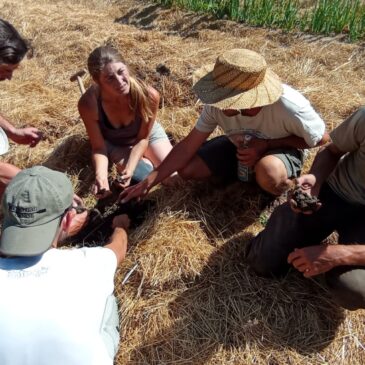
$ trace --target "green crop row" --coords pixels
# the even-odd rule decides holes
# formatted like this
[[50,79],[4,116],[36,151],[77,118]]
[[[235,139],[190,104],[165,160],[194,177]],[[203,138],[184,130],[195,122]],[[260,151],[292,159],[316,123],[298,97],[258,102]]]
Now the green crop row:
[[346,33],[351,41],[355,41],[364,38],[365,34],[365,6],[362,0],[313,0],[313,7],[307,8],[302,7],[299,0],[153,0],[156,2],[169,7],[176,6],[198,12],[207,12],[213,14],[218,18],[230,19],[239,22],[245,23],[250,25],[284,29],[285,31],[297,30],[329,35],[333,34]]

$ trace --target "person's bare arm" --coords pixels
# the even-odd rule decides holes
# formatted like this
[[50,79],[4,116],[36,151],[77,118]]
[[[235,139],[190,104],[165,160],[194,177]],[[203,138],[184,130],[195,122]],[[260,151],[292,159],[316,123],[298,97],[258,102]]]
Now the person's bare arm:
[[98,119],[98,111],[94,87],[90,87],[80,99],[78,105],[79,112],[85,126],[90,142],[92,149],[92,159],[95,170],[95,180],[94,193],[99,197],[103,197],[105,193],[101,193],[102,191],[107,192],[109,191],[108,174],[108,161],[106,144],[100,130]]
[[332,142],[322,148],[317,154],[308,173],[299,177],[295,180],[297,185],[309,195],[318,195],[321,187],[336,166],[339,160],[346,152],[340,151]]
[[0,126],[5,132],[8,136],[10,139],[11,137],[11,135],[14,134],[16,129],[5,117],[0,114]]
[[[311,148],[303,138],[296,136],[292,135],[287,137],[275,139],[266,139],[254,138],[243,148],[237,148],[237,158],[244,164],[248,166],[254,166],[259,159],[263,156],[266,151],[279,148],[289,148],[304,149]],[[323,145],[330,140],[329,134],[325,132],[321,140],[317,143],[315,147]]]
[[315,182],[310,190],[313,195],[318,195],[320,188],[334,169],[340,159],[345,153],[337,148],[335,144],[331,143],[324,147],[318,152],[310,169],[309,174],[315,176]]
[[150,189],[162,181],[176,171],[178,171],[187,165],[188,163],[196,153],[199,148],[209,136],[211,133],[201,132],[195,128],[186,137],[174,147],[166,158],[154,171],[149,174],[147,178],[138,184],[126,189],[121,196],[123,204],[133,198],[138,197],[142,197],[147,194]]
[[137,138],[137,143],[132,147],[129,158],[126,164],[126,166],[122,174],[124,182],[120,185],[123,187],[129,186],[132,177],[135,169],[138,163],[143,156],[149,144],[149,136],[156,119],[159,105],[160,96],[158,92],[154,88],[150,87],[149,89],[151,105],[152,115],[147,122],[142,122]]
[[5,117],[0,114],[0,126],[11,140],[18,144],[26,144],[30,146],[30,147],[34,147],[38,144],[42,137],[42,134],[37,128],[33,127],[17,128],[12,125]]
[[[332,142],[320,149],[315,158],[308,174],[303,175],[295,179],[294,181],[296,188],[309,196],[318,196],[321,187],[333,170],[341,157],[345,152],[340,151]],[[291,193],[289,200],[292,210],[297,213],[310,214],[321,208],[321,203],[318,201],[315,208],[311,210],[302,211],[298,206],[292,194]]]
[[126,230],[128,229],[130,222],[129,217],[126,214],[117,216],[113,220],[113,225],[114,231],[108,242],[104,247],[112,250],[115,254],[117,258],[117,264],[118,266],[125,257],[127,249],[128,239]]
[[3,162],[0,162],[0,199],[5,189],[9,183],[21,170],[17,167],[11,164]]

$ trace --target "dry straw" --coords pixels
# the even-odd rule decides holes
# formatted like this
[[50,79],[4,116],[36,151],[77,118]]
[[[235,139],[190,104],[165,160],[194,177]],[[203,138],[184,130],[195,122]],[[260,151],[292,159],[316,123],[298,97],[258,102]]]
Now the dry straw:
[[[131,232],[128,256],[117,273],[116,292],[120,303],[122,342],[115,364],[364,364],[364,342],[363,311],[349,313],[335,307],[322,285],[292,272],[281,281],[262,280],[249,271],[243,258],[246,241],[261,229],[262,200],[256,190],[238,183],[227,188],[204,183],[188,183],[176,188],[157,188],[149,197],[157,203],[146,221],[136,230]],[[33,150],[12,145],[11,152],[1,158],[22,167],[41,163],[69,173],[77,190],[91,206],[94,202],[88,190],[93,177],[89,143],[77,112],[78,88],[69,82],[69,77],[84,66],[89,52],[98,45],[109,43],[117,47],[134,70],[162,92],[163,105],[158,117],[177,142],[185,136],[194,124],[199,112],[195,97],[191,90],[193,71],[207,63],[214,63],[218,54],[230,48],[248,48],[262,54],[270,67],[280,78],[303,92],[325,119],[330,130],[364,102],[364,52],[361,46],[320,40],[311,42],[296,36],[260,29],[247,28],[233,23],[161,8],[147,3],[129,0],[120,1],[24,0],[5,0],[0,4],[1,16],[13,23],[25,37],[31,39],[35,50],[33,59],[24,62],[12,81],[0,83],[0,111],[19,126],[32,124],[45,131],[45,139]],[[171,70],[171,76],[160,76],[154,71],[161,62]],[[137,262],[139,266],[122,288],[122,279]]]

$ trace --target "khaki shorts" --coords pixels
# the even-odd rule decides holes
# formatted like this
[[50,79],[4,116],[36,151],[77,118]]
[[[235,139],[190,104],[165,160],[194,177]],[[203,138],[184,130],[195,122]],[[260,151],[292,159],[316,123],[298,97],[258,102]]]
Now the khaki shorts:
[[[111,162],[116,163],[122,163],[129,158],[130,153],[133,146],[125,145],[118,146],[110,143],[107,140],[106,143],[108,156]],[[162,140],[168,140],[168,136],[162,126],[157,122],[155,122],[152,128],[149,138],[149,145],[152,145]]]

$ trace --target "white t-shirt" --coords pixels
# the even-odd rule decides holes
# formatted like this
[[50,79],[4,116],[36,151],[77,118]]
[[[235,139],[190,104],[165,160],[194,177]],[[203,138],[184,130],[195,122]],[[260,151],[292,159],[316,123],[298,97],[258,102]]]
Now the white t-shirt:
[[284,84],[283,87],[283,94],[278,101],[273,104],[262,107],[261,111],[257,115],[252,117],[239,115],[228,117],[219,109],[209,105],[205,105],[202,113],[195,127],[200,131],[206,133],[211,133],[219,125],[227,136],[240,133],[249,134],[257,138],[270,139],[275,139],[287,137],[293,135],[303,138],[310,147],[314,147],[322,138],[325,131],[325,123],[312,107],[309,101],[301,94],[289,86]]
[[346,153],[340,160],[332,173],[329,177],[328,182],[332,189],[343,199],[352,203],[365,205],[365,106],[354,113],[345,121],[332,131],[330,134],[332,140],[339,150]]
[[0,126],[0,155],[5,154],[9,149],[9,144],[7,136],[3,129]]
[[[100,333],[102,320],[107,297],[114,291],[114,276],[117,264],[116,256],[112,250],[100,247],[62,250],[51,249],[39,257],[39,262],[33,263],[29,268],[22,269],[23,263],[36,258],[24,258],[0,259],[0,365],[112,365],[113,360],[109,355]],[[9,271],[9,266],[17,269]]]

